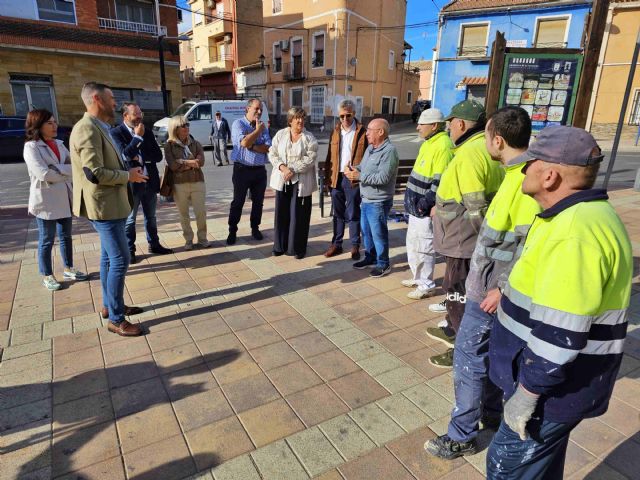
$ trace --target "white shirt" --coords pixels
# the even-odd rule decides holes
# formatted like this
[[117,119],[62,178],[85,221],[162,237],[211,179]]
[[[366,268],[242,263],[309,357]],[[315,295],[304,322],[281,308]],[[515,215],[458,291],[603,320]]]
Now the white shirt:
[[216,124],[219,131],[220,128],[222,123],[222,120],[216,120]]
[[355,135],[356,127],[356,123],[355,119],[354,119],[350,129],[345,131],[341,126],[340,160],[340,172],[344,172],[344,171],[351,161],[352,153],[352,146]]
[[[135,134],[134,129],[125,123],[125,125],[128,129],[133,137],[143,141],[143,137],[139,136],[140,135]],[[143,175],[147,176],[148,174],[146,166],[142,157],[142,154],[139,154],[139,161],[142,165],[143,171]]]

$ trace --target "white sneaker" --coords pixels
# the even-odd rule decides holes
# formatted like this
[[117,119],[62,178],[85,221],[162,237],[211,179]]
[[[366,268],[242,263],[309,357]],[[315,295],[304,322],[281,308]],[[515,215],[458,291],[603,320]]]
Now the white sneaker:
[[49,275],[43,277],[42,283],[47,289],[52,291],[59,290],[61,287],[60,283],[57,281],[53,275]]
[[446,313],[447,310],[446,305],[446,300],[441,301],[443,302],[432,304],[430,304],[428,308],[430,312],[437,313]]
[[433,296],[435,290],[434,288],[425,290],[424,289],[416,288],[416,289],[412,291],[407,294],[407,297],[413,299],[418,300],[432,296]]
[[442,328],[444,328],[448,326],[448,322],[446,318],[443,319],[437,323],[437,327]]
[[187,241],[185,244],[185,248],[184,246],[185,251],[189,251],[193,250],[193,242],[191,241]]
[[79,281],[87,280],[88,279],[88,275],[83,272],[80,271],[73,267],[69,267],[71,268],[65,268],[64,272],[63,273],[63,277],[66,278]]
[[402,280],[401,283],[404,286],[409,288],[413,288],[417,287],[417,283],[415,280],[409,279],[411,280]]
[[208,240],[203,240],[198,242],[198,246],[201,248],[209,248],[210,246],[210,244]]

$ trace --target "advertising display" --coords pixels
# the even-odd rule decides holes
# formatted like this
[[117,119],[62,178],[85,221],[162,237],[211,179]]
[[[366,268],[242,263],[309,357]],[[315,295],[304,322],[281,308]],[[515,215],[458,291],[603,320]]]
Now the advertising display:
[[514,105],[519,106],[526,110],[531,118],[534,135],[548,125],[571,125],[576,95],[582,68],[583,56],[578,54],[506,53],[499,100],[499,108],[508,105]]

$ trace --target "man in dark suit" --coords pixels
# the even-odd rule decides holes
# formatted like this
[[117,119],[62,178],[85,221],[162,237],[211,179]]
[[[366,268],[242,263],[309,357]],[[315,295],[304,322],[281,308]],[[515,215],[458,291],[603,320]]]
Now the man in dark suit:
[[227,121],[221,116],[221,112],[217,111],[215,114],[215,120],[213,121],[211,135],[211,141],[214,148],[215,158],[218,166],[223,166],[222,157],[224,157],[226,164],[230,164],[227,153],[227,144],[231,139],[231,131]]
[[122,107],[123,123],[111,129],[111,134],[123,156],[128,164],[128,168],[139,167],[143,169],[144,174],[149,177],[147,182],[132,184],[134,201],[131,213],[127,219],[125,228],[128,245],[131,255],[131,263],[136,263],[135,251],[136,231],[136,219],[139,205],[142,206],[144,217],[145,229],[150,253],[162,255],[173,253],[171,249],[163,247],[160,243],[157,231],[156,212],[157,194],[160,188],[160,182],[157,164],[164,158],[151,130],[146,130],[142,121],[143,115],[139,106],[132,102],[125,102]]

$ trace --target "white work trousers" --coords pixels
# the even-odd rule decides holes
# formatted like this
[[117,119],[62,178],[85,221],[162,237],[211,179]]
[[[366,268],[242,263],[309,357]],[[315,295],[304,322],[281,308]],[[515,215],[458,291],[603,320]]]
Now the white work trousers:
[[435,252],[433,246],[433,230],[432,221],[429,216],[421,218],[409,215],[408,227],[406,237],[406,246],[408,261],[415,282],[420,290],[428,290],[434,288],[435,284],[433,280],[433,275],[435,263]]

